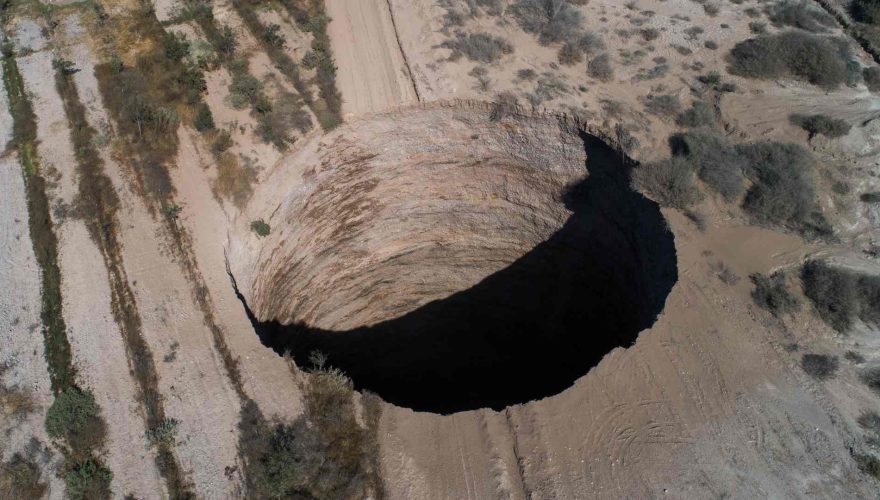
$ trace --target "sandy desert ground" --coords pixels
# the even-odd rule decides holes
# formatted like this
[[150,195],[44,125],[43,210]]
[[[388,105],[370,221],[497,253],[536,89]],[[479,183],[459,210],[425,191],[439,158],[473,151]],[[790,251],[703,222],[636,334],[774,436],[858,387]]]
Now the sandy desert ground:
[[[868,21],[847,1],[576,0],[86,0],[1,0],[3,86],[0,96],[0,338],[0,498],[329,498],[454,499],[649,498],[874,498],[880,485],[880,68]],[[759,77],[737,69],[733,54],[748,39],[768,39],[788,33],[818,38],[836,54],[819,76],[797,68]],[[821,115],[839,130],[809,131],[792,115]],[[524,334],[489,329],[492,311],[521,326]]]

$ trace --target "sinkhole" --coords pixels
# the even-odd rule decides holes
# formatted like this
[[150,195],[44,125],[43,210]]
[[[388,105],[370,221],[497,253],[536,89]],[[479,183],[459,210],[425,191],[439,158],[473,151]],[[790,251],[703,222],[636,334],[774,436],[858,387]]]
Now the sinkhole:
[[263,344],[280,353],[290,352],[299,367],[310,368],[310,354],[318,350],[326,356],[327,364],[345,371],[358,390],[372,391],[390,403],[418,411],[449,413],[486,407],[498,409],[560,393],[595,366],[611,350],[632,345],[640,332],[654,324],[678,276],[673,238],[657,205],[632,189],[628,178],[633,163],[593,135],[556,119],[490,118],[481,110],[442,109],[427,123],[422,109],[411,116],[389,115],[386,122],[350,125],[290,160],[289,170],[311,160],[320,166],[301,170],[296,190],[282,187],[292,174],[280,172],[264,192],[263,208],[255,207],[250,215],[266,213],[273,233],[264,239],[245,233],[232,246],[232,270],[239,294]]

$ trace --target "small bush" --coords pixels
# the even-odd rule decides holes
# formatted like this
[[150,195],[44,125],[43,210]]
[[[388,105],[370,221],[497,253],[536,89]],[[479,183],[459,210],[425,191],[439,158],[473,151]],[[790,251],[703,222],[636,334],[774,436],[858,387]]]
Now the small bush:
[[668,116],[676,114],[680,109],[681,105],[677,96],[673,95],[656,95],[650,94],[645,99],[645,108],[649,113],[660,116]]
[[270,226],[263,219],[252,221],[251,228],[258,236],[263,237],[270,235],[271,230]]
[[570,40],[580,33],[583,22],[582,14],[566,0],[518,0],[506,9],[508,13],[512,16],[524,31],[537,35],[540,43],[545,45]]
[[715,116],[714,109],[707,103],[700,101],[694,101],[691,107],[678,115],[676,119],[676,124],[683,127],[695,128],[699,127],[710,126],[715,123]]
[[859,198],[861,202],[866,203],[880,203],[880,192],[867,192],[861,194]]
[[517,71],[517,78],[521,80],[527,81],[531,81],[537,78],[538,75],[536,71],[530,68],[525,68]]
[[880,395],[880,367],[874,367],[868,369],[861,372],[859,376],[861,381],[866,385],[873,391],[879,395]]
[[880,3],[876,0],[852,0],[851,5],[852,13],[856,20],[869,24],[880,25]]
[[760,307],[768,311],[775,317],[779,317],[785,314],[794,312],[800,309],[800,304],[796,296],[791,293],[788,288],[785,275],[782,273],[775,273],[771,275],[753,274],[749,276],[755,287],[751,294],[753,300]]
[[805,30],[811,32],[824,32],[836,25],[835,21],[832,16],[812,4],[802,0],[787,0],[776,4],[768,8],[768,16],[770,21],[777,27],[788,26]]
[[0,499],[31,499],[42,498],[47,489],[47,484],[42,481],[40,468],[34,460],[19,453],[14,453],[7,462],[0,463]]
[[516,96],[509,92],[503,92],[498,94],[492,104],[492,109],[490,113],[490,121],[498,121],[508,116],[515,115],[518,109],[519,102]]
[[145,439],[149,448],[155,447],[161,445],[166,445],[171,446],[175,445],[177,428],[179,422],[175,419],[170,419],[166,418],[153,428],[149,429],[145,432]]
[[198,108],[197,114],[194,119],[194,126],[199,132],[203,132],[214,129],[215,125],[211,111],[207,104],[202,103]]
[[281,27],[277,24],[273,23],[265,27],[261,35],[261,39],[270,46],[278,48],[283,48],[285,45],[285,41],[280,32]]
[[802,147],[796,144],[771,142],[767,141],[738,146],[737,150],[744,159],[747,165],[745,172],[752,184],[747,193],[742,206],[755,222],[762,225],[787,227],[800,233],[815,236],[823,236],[831,231],[818,209],[812,175],[814,161],[811,155]]
[[90,458],[82,462],[74,464],[65,471],[63,476],[65,483],[67,496],[74,500],[92,500],[110,497],[110,485],[112,478],[112,473],[98,461]]
[[166,33],[163,39],[163,48],[165,56],[170,60],[176,63],[182,62],[180,61],[189,54],[189,43],[184,35],[179,33]]
[[870,454],[864,454],[852,452],[852,456],[860,471],[871,476],[877,480],[880,480],[880,461],[874,456]]
[[610,57],[607,53],[603,53],[593,58],[589,63],[587,71],[589,76],[602,81],[610,81],[614,75]]
[[712,40],[708,40],[704,42],[704,47],[710,50],[717,50],[719,47],[718,43]]
[[592,33],[585,32],[577,36],[575,40],[571,41],[566,41],[559,50],[557,57],[560,63],[566,65],[572,65],[582,62],[586,56],[589,56],[604,48],[604,44],[600,37]]
[[865,357],[855,351],[849,350],[844,353],[844,358],[856,364],[861,364],[866,361]]
[[259,114],[257,132],[264,141],[272,144],[279,150],[286,150],[288,143],[293,141],[291,133],[294,129],[304,133],[312,127],[312,121],[299,96],[288,92],[280,92],[276,99],[275,103],[268,103],[268,107],[258,102],[255,108]]
[[221,130],[217,132],[217,133],[211,145],[212,152],[217,155],[226,151],[233,145],[233,141],[230,134],[227,130]]
[[490,63],[498,60],[505,55],[513,53],[514,49],[512,45],[504,39],[487,33],[468,33],[466,34],[458,33],[455,40],[448,40],[441,44],[442,47],[452,50],[450,60],[455,60],[459,58],[463,55],[472,61],[484,63]]
[[94,449],[100,446],[103,442],[105,434],[105,424],[100,415],[100,409],[90,391],[76,388],[68,388],[56,396],[46,415],[45,425],[48,435],[54,439],[64,439],[73,449],[82,450]]
[[822,381],[832,378],[836,373],[839,366],[839,362],[836,356],[823,355],[817,354],[804,354],[801,360],[801,367],[807,374],[816,379]]
[[801,277],[805,295],[811,300],[817,312],[824,322],[839,332],[844,333],[850,329],[857,318],[866,323],[874,325],[880,324],[880,277],[860,274],[845,269],[832,267],[820,261],[806,262],[802,268]]
[[633,184],[640,190],[648,193],[661,205],[667,206],[683,210],[700,201],[702,195],[695,183],[695,173],[691,164],[678,157],[673,157],[665,161],[651,165],[640,165],[632,174]]
[[849,60],[848,45],[843,41],[796,31],[791,31],[773,35],[750,39],[739,43],[731,50],[729,71],[733,74],[750,78],[771,79],[786,77],[806,81],[830,91],[847,82],[848,78],[847,60]]
[[363,417],[367,427],[363,427],[356,418],[351,382],[339,370],[319,368],[310,374],[304,388],[306,413],[292,422],[269,425],[254,408],[242,410],[247,414],[242,418],[243,451],[250,458],[246,462],[248,498],[382,498],[382,487],[378,463],[378,446],[375,435],[380,408],[365,394]]
[[870,66],[872,67],[867,67],[862,70],[862,76],[866,85],[871,92],[880,92],[880,66]]
[[235,108],[239,109],[244,108],[249,105],[254,105],[263,95],[263,87],[261,82],[255,77],[243,71],[233,71],[232,81],[229,87],[231,103]]
[[649,28],[644,28],[640,30],[640,34],[645,41],[652,41],[660,37],[660,33],[658,29],[651,27],[647,27]]
[[859,425],[868,435],[867,441],[873,445],[880,445],[880,414],[874,411],[863,411],[858,418],[857,422]]
[[237,41],[235,33],[231,27],[227,25],[223,25],[218,30],[217,37],[215,43],[215,47],[218,52],[227,58],[234,55],[237,45]]
[[692,164],[700,179],[716,192],[720,194],[728,201],[733,201],[739,198],[745,190],[743,171],[746,166],[744,160],[730,143],[722,136],[707,132],[687,132],[689,133],[673,136],[670,140],[674,156],[679,156],[685,158]]
[[850,131],[851,127],[846,121],[839,119],[835,119],[822,114],[806,115],[795,114],[790,116],[790,121],[808,132],[811,138],[818,134],[831,138],[836,138],[844,136]]

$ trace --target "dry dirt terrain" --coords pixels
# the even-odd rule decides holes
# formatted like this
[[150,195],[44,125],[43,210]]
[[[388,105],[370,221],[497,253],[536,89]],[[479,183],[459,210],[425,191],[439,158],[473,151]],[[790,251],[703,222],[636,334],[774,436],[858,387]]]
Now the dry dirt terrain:
[[877,498],[880,484],[880,8],[870,0],[272,0],[0,0],[0,460],[0,498],[200,498],[545,499],[630,498]]

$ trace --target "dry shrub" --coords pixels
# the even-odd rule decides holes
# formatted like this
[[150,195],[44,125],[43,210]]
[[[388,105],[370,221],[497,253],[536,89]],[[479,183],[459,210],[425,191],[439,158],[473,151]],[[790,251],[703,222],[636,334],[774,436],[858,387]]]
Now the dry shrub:
[[848,81],[847,61],[850,57],[847,41],[814,35],[798,31],[789,31],[784,33],[749,39],[739,43],[731,50],[729,71],[733,74],[745,77],[761,79],[792,78],[805,81],[831,91]]
[[802,128],[808,132],[811,138],[818,134],[831,138],[837,138],[845,135],[851,130],[851,125],[845,121],[840,119],[836,119],[820,114],[807,115],[795,114],[790,116],[790,122]]
[[641,165],[633,171],[632,176],[633,183],[636,188],[651,195],[656,201],[662,205],[684,210],[702,199],[702,194],[697,187],[695,181],[695,173],[691,164],[677,157],[673,157],[667,160],[652,165]]
[[715,121],[715,112],[711,105],[701,101],[694,101],[691,107],[678,115],[676,119],[676,124],[683,127],[693,128],[702,127],[708,127],[713,125]]
[[514,49],[512,45],[505,39],[486,33],[457,33],[455,40],[447,40],[441,44],[441,47],[453,50],[449,60],[457,60],[463,55],[470,60],[483,63],[489,63],[494,62],[500,59],[505,55],[513,53]]
[[609,54],[605,53],[602,53],[591,60],[588,65],[587,71],[588,75],[599,80],[607,82],[612,79],[614,74],[612,65]]
[[33,458],[19,453],[14,453],[7,462],[0,463],[0,500],[34,499],[43,497],[47,489],[47,484],[42,481],[40,468]]
[[536,35],[540,43],[545,45],[560,42],[571,41],[581,33],[583,21],[582,14],[566,0],[517,0],[506,10],[514,18],[521,28],[525,31]]
[[839,367],[839,362],[837,357],[833,356],[817,354],[804,354],[801,360],[801,366],[806,373],[817,380],[823,381],[832,378],[836,373]]
[[[830,234],[830,228],[819,210],[812,178],[814,163],[812,156],[799,145],[769,141],[732,145],[724,137],[708,131],[695,131],[673,136],[670,140],[673,155],[681,157],[692,164],[700,179],[728,201],[735,201],[745,192],[742,207],[756,224],[789,229],[810,237],[823,237]],[[750,184],[746,191],[745,180]]]
[[817,312],[824,322],[839,332],[846,333],[858,319],[870,325],[880,325],[880,277],[862,274],[849,270],[831,266],[821,261],[813,260],[804,264],[801,271],[801,278],[805,295],[811,300]]
[[761,274],[752,274],[750,278],[755,287],[751,294],[753,300],[760,307],[768,311],[775,317],[780,317],[781,315],[794,312],[800,309],[800,304],[796,296],[789,291],[785,274],[778,272],[768,276]]
[[256,174],[253,169],[240,165],[233,153],[226,152],[219,155],[217,159],[217,177],[214,182],[214,190],[219,196],[230,200],[239,208],[243,207],[253,192],[252,184],[256,179]]
[[769,20],[777,27],[788,26],[805,30],[813,33],[820,32],[824,32],[834,27],[836,23],[833,17],[816,6],[803,0],[787,0],[771,6],[767,10]]

